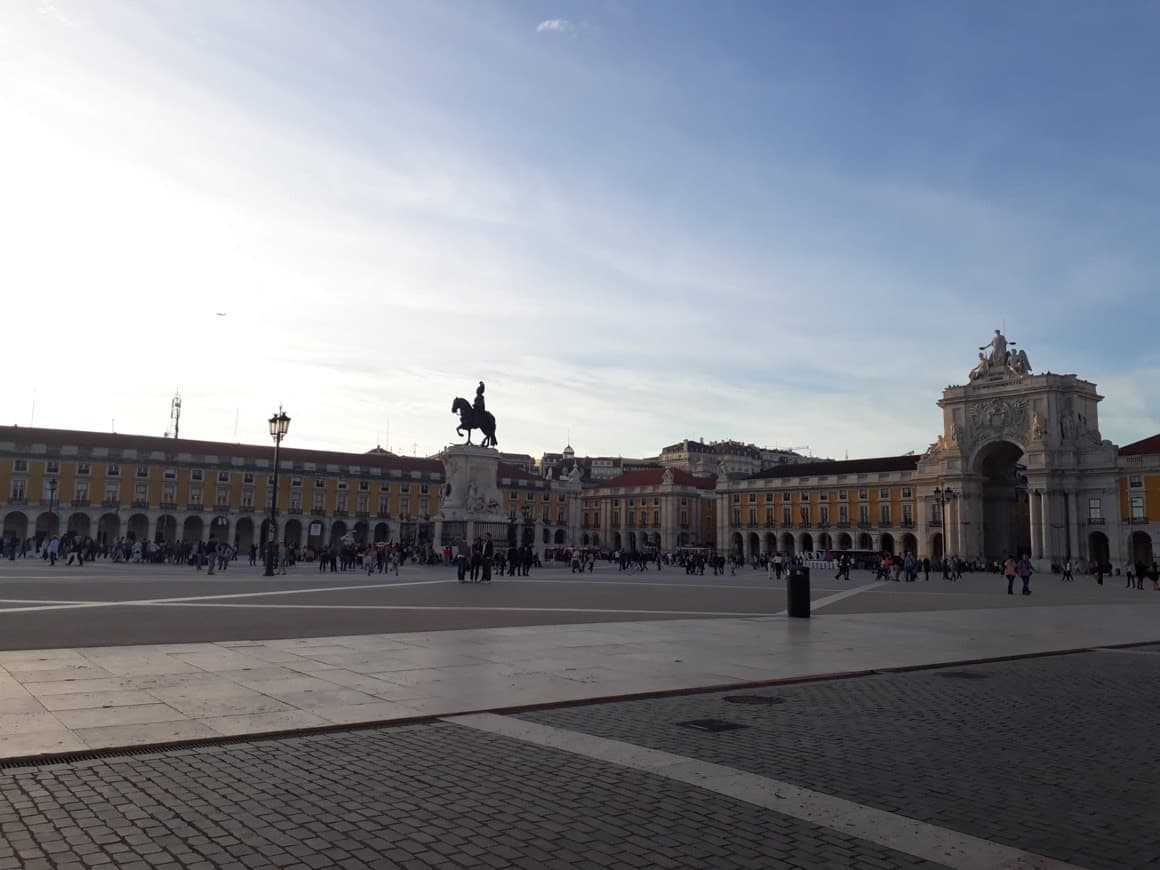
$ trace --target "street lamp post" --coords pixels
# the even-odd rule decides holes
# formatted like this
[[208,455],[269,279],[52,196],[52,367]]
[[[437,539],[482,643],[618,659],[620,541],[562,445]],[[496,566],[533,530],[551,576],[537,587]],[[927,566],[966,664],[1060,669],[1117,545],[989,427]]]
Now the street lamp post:
[[942,556],[944,563],[948,557],[949,545],[949,538],[947,518],[947,506],[951,504],[957,494],[948,486],[944,488],[935,487],[934,492],[935,501],[940,506],[940,513],[941,529],[943,537],[943,551]]
[[[55,478],[51,478],[47,483],[50,495],[48,513],[50,517],[49,523],[53,516],[53,512],[55,499],[55,495],[58,485],[58,480]],[[50,538],[52,533],[46,529],[46,537]]]
[[278,471],[280,443],[287,433],[290,421],[290,416],[286,415],[281,406],[277,414],[272,416],[268,421],[270,434],[274,441],[274,451],[272,497],[270,507],[270,525],[266,545],[265,576],[274,576],[277,545],[277,523]]

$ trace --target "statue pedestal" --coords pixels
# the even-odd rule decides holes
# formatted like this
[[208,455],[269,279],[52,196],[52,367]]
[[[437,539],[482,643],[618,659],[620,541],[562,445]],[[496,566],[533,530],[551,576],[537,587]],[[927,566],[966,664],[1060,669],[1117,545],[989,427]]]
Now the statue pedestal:
[[440,544],[453,544],[461,537],[469,541],[489,531],[498,545],[506,545],[509,518],[504,509],[502,495],[498,483],[499,454],[497,450],[473,445],[454,445],[446,448],[441,455],[445,471],[445,483],[441,510],[436,518],[441,527]]

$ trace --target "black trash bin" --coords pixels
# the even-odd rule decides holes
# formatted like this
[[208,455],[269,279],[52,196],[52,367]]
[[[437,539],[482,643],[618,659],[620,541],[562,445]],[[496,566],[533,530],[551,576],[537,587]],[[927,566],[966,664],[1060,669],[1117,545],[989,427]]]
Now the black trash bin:
[[787,575],[787,613],[789,617],[810,618],[810,573],[808,567],[791,567]]

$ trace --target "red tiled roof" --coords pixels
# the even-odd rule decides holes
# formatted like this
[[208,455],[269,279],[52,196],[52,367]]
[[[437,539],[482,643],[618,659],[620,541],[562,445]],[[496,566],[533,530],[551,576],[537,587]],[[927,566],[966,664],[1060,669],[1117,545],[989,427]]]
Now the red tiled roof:
[[498,477],[516,480],[539,481],[542,479],[536,475],[527,472],[515,466],[500,461],[498,469]]
[[920,457],[916,455],[910,454],[901,456],[868,458],[862,459],[803,463],[780,465],[749,475],[746,479],[768,479],[861,473],[868,473],[916,470]]
[[[665,469],[658,467],[628,472],[599,484],[598,489],[656,486],[661,485]],[[716,485],[716,479],[712,477],[699,477],[678,469],[671,469],[674,484],[687,487],[693,487],[709,490],[714,489]]]
[[[180,453],[207,454],[222,457],[239,457],[255,459],[272,459],[272,445],[254,445],[124,434],[13,426],[0,426],[0,441],[10,441],[20,444],[38,443],[55,446],[73,446],[90,449],[100,447],[118,450],[161,451],[170,456]],[[442,473],[444,464],[439,460],[401,457],[390,454],[347,453],[291,448],[283,446],[280,451],[280,459],[298,462],[308,462],[435,473]]]
[[1149,455],[1160,454],[1160,434],[1158,434],[1124,446],[1119,449],[1119,454],[1127,456],[1140,455]]

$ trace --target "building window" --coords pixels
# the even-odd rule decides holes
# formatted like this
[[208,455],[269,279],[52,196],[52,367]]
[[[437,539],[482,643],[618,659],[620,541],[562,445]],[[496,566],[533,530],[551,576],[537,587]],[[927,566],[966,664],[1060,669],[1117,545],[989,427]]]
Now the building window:
[[364,492],[369,492],[369,481],[361,480],[358,484],[359,491]]
[[791,502],[791,493],[787,491],[782,493],[782,498],[783,502]]
[[90,463],[77,463],[77,476],[90,476]]
[[190,486],[190,496],[189,500],[190,504],[200,506],[202,503],[203,495],[201,486]]
[[891,523],[891,510],[889,504],[882,504],[880,507],[880,523],[884,526],[889,526]]
[[254,483],[254,472],[243,472],[243,484],[250,485]]
[[741,526],[741,512],[739,508],[734,508],[732,513],[733,515],[733,526]]
[[219,471],[217,474],[217,479],[218,483],[224,483],[228,484],[230,481],[230,471]]
[[[740,504],[741,498],[740,494],[733,494],[732,499],[732,504]],[[631,505],[631,500],[630,503]]]
[[369,493],[359,493],[357,497],[357,511],[361,514],[369,513]]
[[1130,500],[1130,516],[1133,521],[1143,520],[1146,516],[1144,510],[1144,498],[1141,496],[1133,496]]
[[839,501],[848,501],[848,491],[844,489],[839,491]]
[[13,460],[13,471],[16,473],[27,473],[28,469],[28,462],[24,459]]
[[106,466],[106,477],[120,477],[120,466],[116,464],[111,464]]
[[105,502],[119,503],[120,499],[120,488],[118,483],[106,483],[105,487],[104,498]]
[[218,507],[227,507],[229,502],[229,493],[228,488],[220,486],[216,488],[215,497],[215,505]]
[[902,498],[908,498],[912,497],[912,491],[911,487],[902,487]]
[[429,484],[420,484],[420,495],[427,495],[429,492]]
[[752,504],[756,503],[757,499],[757,493],[750,493],[748,496],[748,503]]
[[134,502],[146,502],[148,495],[148,484],[144,483],[136,483],[134,489]]
[[860,488],[858,496],[860,500],[866,500],[868,497],[868,489],[864,488]]
[[869,506],[866,504],[859,504],[859,522],[868,524],[870,521]]
[[345,479],[339,479],[337,483],[337,488],[339,491],[348,490],[348,481]]
[[254,506],[254,491],[252,487],[244,487],[241,494],[241,507],[248,510],[252,510]]
[[291,480],[291,486],[295,488],[300,488],[303,484],[302,477],[292,477]]
[[[653,510],[653,522],[652,524],[655,528],[660,526],[660,510]],[[564,520],[564,513],[562,510],[560,513],[560,521],[563,522]]]
[[385,515],[389,513],[389,495],[384,493],[380,495],[378,506],[378,514]]
[[149,468],[146,466],[137,466],[136,471],[136,478],[148,478],[149,474]]
[[849,524],[849,510],[848,505],[842,504],[844,505],[839,505],[839,523],[844,524]]
[[191,469],[191,481],[203,481],[204,474],[202,469]]
[[827,502],[829,493],[824,491],[819,494],[819,501],[823,502]]
[[684,497],[683,496],[680,500],[680,506],[684,507],[688,505],[688,499]]
[[891,494],[889,488],[879,488],[879,499],[889,499]]
[[792,524],[792,508],[784,505],[782,513],[782,525],[788,526]]
[[10,495],[12,501],[19,502],[26,500],[27,496],[27,485],[25,479],[14,479],[11,483]]
[[345,513],[348,508],[348,497],[346,493],[341,493],[337,495],[336,502],[336,510]]
[[823,505],[819,507],[820,518],[820,523],[824,525],[828,525],[830,521],[829,509],[828,506]]
[[810,501],[810,492],[802,490],[799,495],[801,501]]
[[757,523],[757,511],[756,507],[750,507],[748,510],[748,520],[750,526],[755,526]]
[[774,507],[770,505],[766,507],[765,514],[765,524],[768,526],[774,526]]
[[45,461],[45,472],[48,474],[59,474],[59,461]]
[[317,511],[320,510],[324,510],[325,504],[325,493],[323,492],[315,491],[313,495],[312,505],[312,509]]
[[168,468],[163,470],[163,480],[176,480],[177,474],[176,469]]
[[799,516],[801,524],[810,525],[810,510],[809,506],[801,506],[799,509]]
[[87,502],[89,499],[89,481],[77,481],[75,485],[75,491],[74,498],[76,501]]
[[913,525],[913,507],[910,503],[902,505],[902,520],[905,525]]
[[1088,503],[1088,515],[1089,521],[1102,521],[1102,500],[1099,498],[1089,498]]
[[292,490],[290,495],[289,504],[289,509],[292,511],[302,511],[302,495],[300,490]]
[[320,489],[325,487],[325,479],[321,478],[316,478],[314,485],[316,489]]
[[400,485],[400,489],[401,493],[406,494],[410,494],[410,484],[405,483]]
[[1141,475],[1131,475],[1129,478],[1129,488],[1136,489],[1143,488],[1143,479]]

